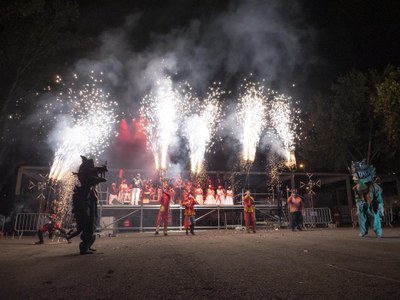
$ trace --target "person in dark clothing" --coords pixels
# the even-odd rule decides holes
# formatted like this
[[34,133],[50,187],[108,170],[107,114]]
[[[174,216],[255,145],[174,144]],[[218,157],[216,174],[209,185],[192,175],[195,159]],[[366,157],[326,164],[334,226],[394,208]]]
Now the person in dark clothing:
[[[95,167],[93,159],[88,159],[81,155],[82,163],[79,168],[78,173],[74,173],[78,178],[80,185],[75,187],[73,198],[73,211],[77,226],[77,232],[81,232],[80,239],[81,237],[81,242],[79,246],[80,254],[92,254],[94,250],[92,246],[96,238],[95,231],[97,227],[98,219],[97,205],[98,201],[98,195],[95,187],[101,182],[107,181],[104,177],[107,168],[104,164],[102,167]],[[79,234],[75,232],[72,236]]]

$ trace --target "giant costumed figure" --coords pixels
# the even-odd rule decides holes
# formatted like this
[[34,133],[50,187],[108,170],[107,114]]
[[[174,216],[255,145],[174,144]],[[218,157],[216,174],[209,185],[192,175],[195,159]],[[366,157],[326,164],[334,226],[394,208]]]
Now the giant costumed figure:
[[360,230],[360,234],[363,238],[368,232],[368,227],[371,226],[379,239],[382,235],[381,218],[384,214],[384,210],[382,194],[382,189],[375,181],[376,173],[375,169],[372,165],[368,165],[365,160],[358,162],[352,162],[351,167],[351,171],[353,179],[356,184],[353,188],[356,202]]
[[92,254],[94,250],[91,247],[96,239],[95,232],[98,221],[97,205],[98,201],[98,195],[95,187],[101,182],[107,181],[104,177],[107,171],[107,167],[104,165],[100,167],[95,167],[93,159],[89,159],[81,155],[82,162],[77,173],[73,173],[78,177],[80,184],[75,187],[73,198],[73,207],[72,211],[76,220],[77,226],[77,233],[73,234],[76,235],[82,232],[80,236],[81,242],[79,246],[80,254]]

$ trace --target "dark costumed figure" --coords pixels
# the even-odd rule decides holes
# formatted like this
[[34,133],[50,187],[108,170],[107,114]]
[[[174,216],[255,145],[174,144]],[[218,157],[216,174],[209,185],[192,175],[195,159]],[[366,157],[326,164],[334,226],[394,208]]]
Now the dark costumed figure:
[[382,235],[381,218],[384,214],[384,210],[382,194],[382,188],[375,182],[376,174],[375,168],[371,165],[367,164],[366,160],[359,162],[352,162],[351,167],[351,172],[353,176],[353,179],[356,184],[353,188],[357,207],[358,221],[359,219],[360,234],[363,238],[368,232],[368,227],[371,226],[379,239]]
[[73,198],[73,207],[72,211],[75,217],[77,225],[77,232],[71,235],[75,236],[81,232],[81,242],[79,246],[80,254],[90,254],[95,250],[91,248],[96,238],[95,231],[97,226],[98,218],[97,206],[98,200],[98,195],[95,187],[101,182],[107,181],[104,177],[107,171],[107,167],[104,165],[100,167],[95,167],[93,159],[88,159],[81,155],[82,163],[79,168],[78,173],[74,173],[78,178],[80,184],[75,187]]

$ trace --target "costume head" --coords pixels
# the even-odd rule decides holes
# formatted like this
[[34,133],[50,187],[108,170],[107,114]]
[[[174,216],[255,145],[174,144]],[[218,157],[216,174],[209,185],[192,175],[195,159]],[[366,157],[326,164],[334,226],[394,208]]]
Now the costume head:
[[373,182],[373,181],[376,175],[376,171],[375,167],[372,166],[374,165],[368,165],[365,159],[359,162],[352,162],[351,167],[349,169],[352,175],[353,180],[357,185],[357,189],[361,191],[364,190],[368,189],[367,183]]
[[108,171],[106,166],[104,165],[100,167],[95,167],[93,159],[89,159],[84,156],[81,156],[82,160],[82,162],[76,174],[82,186],[94,186],[100,183],[100,182],[104,182],[107,180],[104,178],[105,172],[107,172]]
[[372,166],[374,165],[369,165],[367,164],[365,158],[363,161],[357,162],[352,162],[350,171],[353,177],[354,182],[358,183],[362,182],[363,183],[372,182],[376,175],[376,171],[375,167]]

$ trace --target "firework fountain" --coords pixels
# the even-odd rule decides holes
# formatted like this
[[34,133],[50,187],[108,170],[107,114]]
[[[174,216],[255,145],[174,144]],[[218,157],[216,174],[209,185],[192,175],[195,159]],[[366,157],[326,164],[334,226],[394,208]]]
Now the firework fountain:
[[287,97],[282,94],[277,95],[273,95],[273,99],[270,103],[270,115],[271,125],[274,130],[276,136],[281,143],[281,149],[280,153],[284,158],[286,166],[290,168],[292,165],[296,164],[296,160],[294,155],[295,145],[294,147],[295,133],[294,129],[297,123],[296,116],[297,110],[292,108],[292,101],[291,97]]
[[237,120],[241,127],[240,139],[242,146],[242,154],[241,161],[246,170],[247,175],[245,185],[248,184],[249,171],[255,159],[256,150],[263,132],[267,124],[267,98],[265,94],[265,86],[259,83],[249,82],[246,81],[240,88],[244,91],[239,94],[239,100],[237,110]]
[[294,106],[299,103],[294,103],[291,97],[288,97],[283,94],[279,94],[273,91],[270,92],[269,111],[269,116],[270,124],[269,133],[270,139],[275,141],[274,146],[274,153],[270,157],[268,166],[271,183],[272,185],[279,184],[279,178],[278,174],[282,168],[288,168],[292,173],[291,185],[294,186],[294,172],[296,168],[295,145],[296,133],[296,129],[300,122],[299,120],[300,110]]
[[109,139],[113,132],[113,127],[117,116],[114,110],[117,105],[115,101],[109,100],[109,94],[103,91],[101,87],[102,83],[102,79],[96,79],[92,70],[88,83],[81,84],[76,73],[72,82],[68,83],[64,83],[58,75],[56,81],[59,86],[58,88],[59,92],[55,100],[45,105],[45,112],[49,115],[56,115],[53,121],[57,123],[56,129],[52,134],[56,141],[57,145],[54,160],[51,167],[49,175],[49,179],[52,186],[59,185],[58,205],[60,211],[66,210],[69,203],[75,183],[75,179],[71,172],[76,171],[80,164],[81,160],[80,155],[93,157],[96,161],[109,144]]
[[193,108],[193,113],[185,118],[183,125],[183,135],[187,138],[190,154],[190,161],[191,173],[197,177],[204,169],[204,155],[209,150],[213,143],[214,136],[221,119],[221,103],[219,100],[223,93],[217,85],[213,87],[209,88],[206,99],[199,101],[196,99],[190,102]]
[[147,136],[148,145],[151,150],[154,157],[155,166],[161,177],[161,182],[167,168],[168,152],[169,148],[176,139],[179,126],[180,119],[183,115],[183,111],[185,107],[184,99],[178,91],[174,89],[172,79],[168,76],[163,76],[156,81],[154,90],[144,97],[141,103],[140,113],[142,125]]

